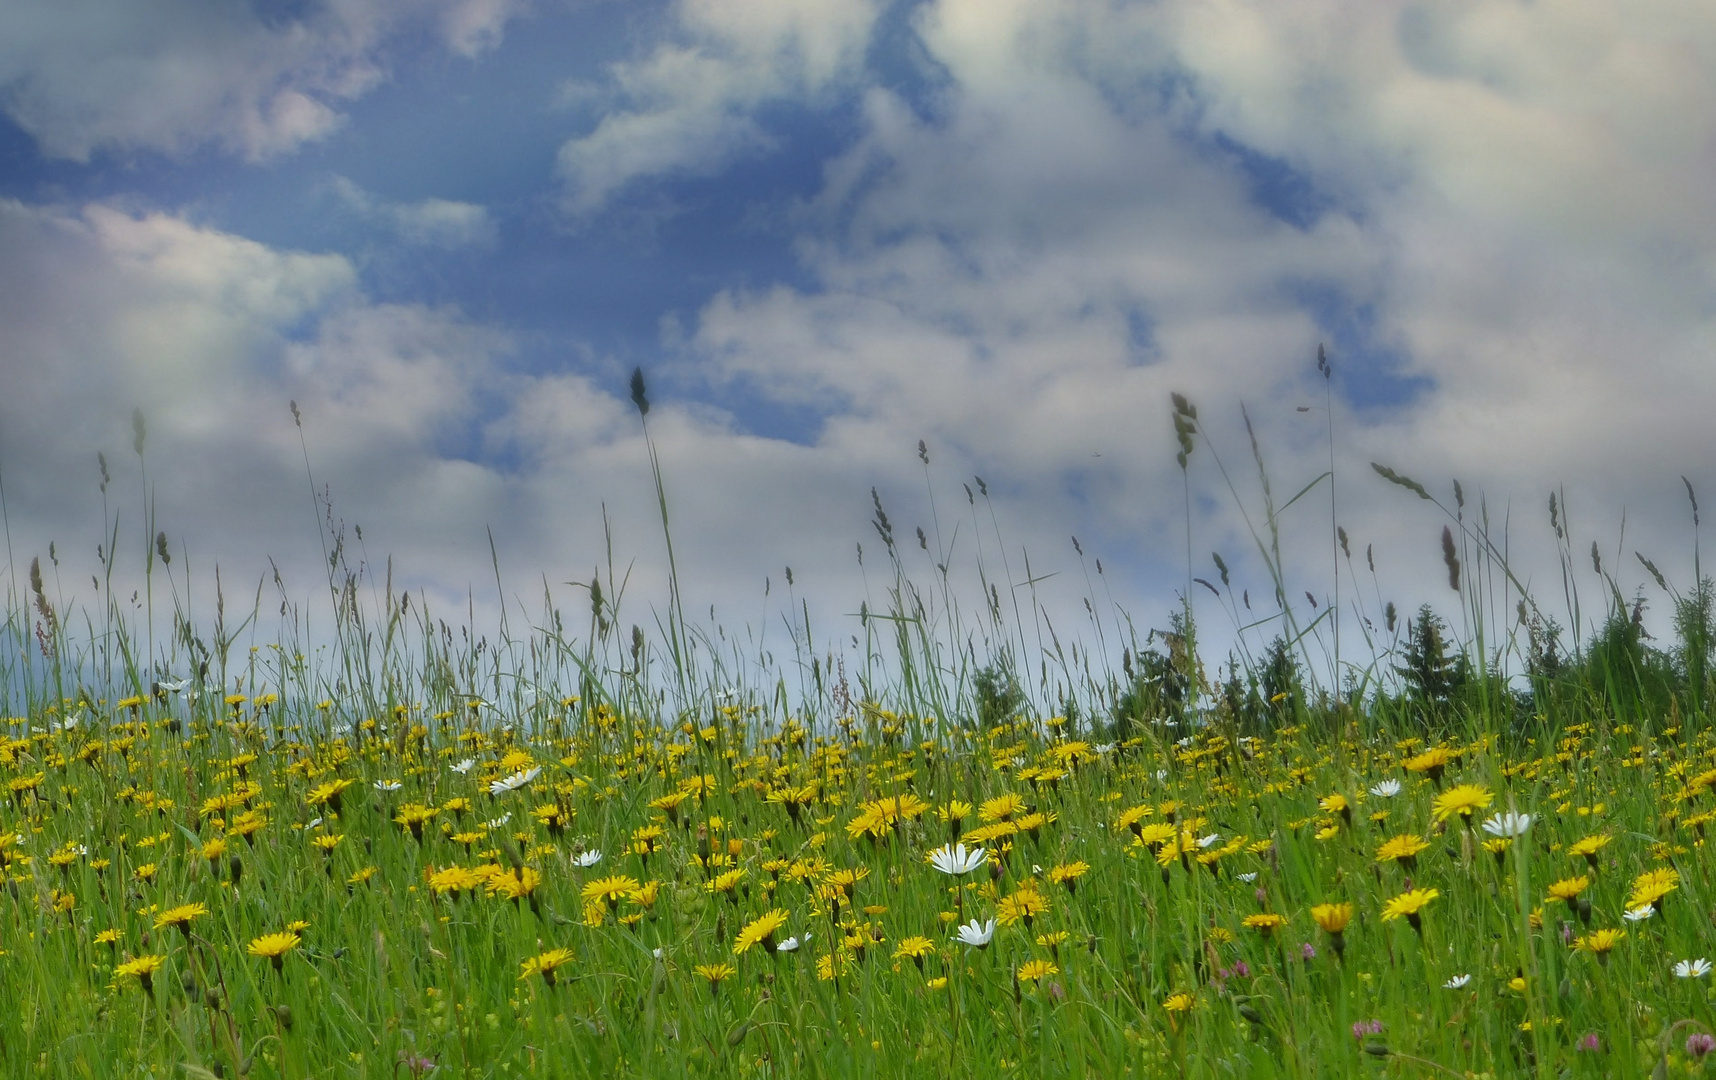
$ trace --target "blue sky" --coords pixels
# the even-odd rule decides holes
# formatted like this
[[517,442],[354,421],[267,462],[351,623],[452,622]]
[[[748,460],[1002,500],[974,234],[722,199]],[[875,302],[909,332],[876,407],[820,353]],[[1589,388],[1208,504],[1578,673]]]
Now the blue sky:
[[[447,603],[487,589],[489,528],[510,576],[563,582],[605,560],[601,507],[616,521],[644,609],[664,596],[644,455],[624,380],[642,365],[697,597],[742,623],[775,620],[761,582],[798,567],[799,594],[836,621],[866,589],[853,544],[869,541],[869,488],[886,491],[903,534],[964,507],[963,483],[986,476],[1009,549],[1061,570],[1052,598],[1077,613],[1085,590],[1069,537],[1105,559],[1105,587],[1143,626],[1162,625],[1186,579],[1183,506],[1167,394],[1190,393],[1213,440],[1193,456],[1194,572],[1209,577],[1211,548],[1260,581],[1243,513],[1262,506],[1238,409],[1244,404],[1267,451],[1278,498],[1326,469],[1331,450],[1315,348],[1330,352],[1339,523],[1389,557],[1366,602],[1460,604],[1438,591],[1440,519],[1373,477],[1368,462],[1389,461],[1441,491],[1452,477],[1518,515],[1520,563],[1560,578],[1539,507],[1554,484],[1569,485],[1590,535],[1622,556],[1637,543],[1689,576],[1677,478],[1712,458],[1706,423],[1716,311],[1716,210],[1706,181],[1716,145],[1716,15],[1663,2],[1625,21],[1600,3],[1421,5],[925,0],[681,0],[657,3],[485,0],[224,5],[163,0],[149,6],[20,4],[0,24],[0,283],[12,283],[0,368],[18,389],[0,415],[15,550],[84,549],[103,529],[89,461],[124,458],[133,406],[153,416],[156,507],[197,565],[258,577],[271,555],[303,589],[315,578],[315,529],[286,398],[303,402],[316,478],[416,586]],[[1326,495],[1286,524],[1295,589],[1331,601]],[[1235,501],[1207,448],[1240,476]]]

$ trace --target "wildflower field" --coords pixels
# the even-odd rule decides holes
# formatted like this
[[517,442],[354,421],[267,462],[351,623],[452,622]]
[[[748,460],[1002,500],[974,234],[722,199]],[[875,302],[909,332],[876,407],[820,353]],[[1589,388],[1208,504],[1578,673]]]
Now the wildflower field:
[[[1194,658],[1188,605],[1162,654],[1135,638],[1080,678],[1020,688],[1035,662],[965,661],[960,618],[896,575],[889,611],[866,617],[862,656],[891,655],[885,680],[856,679],[806,649],[794,669],[811,689],[736,676],[721,633],[670,616],[660,643],[619,631],[617,590],[592,583],[588,635],[568,633],[555,613],[528,639],[457,635],[390,590],[365,609],[351,576],[335,590],[338,647],[250,641],[228,624],[203,635],[180,614],[159,638],[124,604],[96,611],[79,640],[37,572],[9,623],[11,720],[0,746],[0,851],[8,886],[0,901],[0,1058],[8,1075],[89,1077],[630,1076],[1699,1076],[1712,1049],[1712,873],[1704,842],[1716,805],[1716,758],[1701,664],[1627,640],[1625,605],[1595,644],[1553,663],[1534,645],[1529,687],[1493,672],[1482,645],[1448,646],[1427,609],[1406,637],[1376,645],[1369,686],[1318,689],[1283,639],[1212,683]],[[1474,533],[1462,594],[1483,588],[1484,537]],[[154,585],[174,573],[162,540]],[[877,530],[900,568],[880,501]]]

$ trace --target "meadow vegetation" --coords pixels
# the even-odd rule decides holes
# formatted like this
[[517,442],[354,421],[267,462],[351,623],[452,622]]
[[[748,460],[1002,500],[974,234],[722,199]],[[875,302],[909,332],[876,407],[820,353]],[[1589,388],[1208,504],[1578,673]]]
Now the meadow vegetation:
[[[1442,528],[1450,608],[1397,612],[1335,518],[1333,467],[1277,507],[1256,437],[1250,446],[1264,505],[1244,508],[1264,578],[1244,585],[1223,557],[1195,558],[1188,517],[1185,602],[1142,634],[1110,597],[1097,560],[1079,640],[1042,610],[975,477],[954,500],[986,547],[951,568],[937,536],[897,537],[878,493],[868,558],[879,602],[866,600],[849,648],[792,619],[792,655],[777,658],[744,632],[688,619],[676,572],[666,602],[633,625],[613,558],[564,610],[552,597],[489,634],[443,622],[417,597],[354,567],[345,530],[321,496],[327,593],[302,605],[278,585],[279,635],[259,639],[272,599],[195,624],[188,573],[154,523],[136,540],[109,524],[95,602],[72,604],[35,559],[8,612],[0,819],[0,1058],[8,1075],[92,1077],[600,1076],[873,1077],[1687,1076],[1710,1067],[1713,875],[1704,844],[1716,810],[1716,740],[1709,725],[1712,583],[1679,590],[1639,555],[1674,607],[1675,642],[1646,639],[1641,607],[1590,552],[1604,594],[1582,606],[1564,498],[1550,501],[1565,587],[1552,606],[1521,588],[1484,511],[1379,464],[1367,497],[1420,498]],[[1291,599],[1278,524],[1327,498],[1333,591]],[[1180,465],[1238,489],[1186,399],[1174,398]],[[1198,625],[1231,619],[1234,651],[1216,665],[1199,655]],[[906,571],[912,543],[941,561],[923,583]],[[664,535],[673,551],[667,485],[651,444]],[[142,555],[138,595],[124,586],[120,548]],[[954,583],[970,578],[985,601],[963,610]],[[632,392],[647,431],[648,401],[640,375]]]

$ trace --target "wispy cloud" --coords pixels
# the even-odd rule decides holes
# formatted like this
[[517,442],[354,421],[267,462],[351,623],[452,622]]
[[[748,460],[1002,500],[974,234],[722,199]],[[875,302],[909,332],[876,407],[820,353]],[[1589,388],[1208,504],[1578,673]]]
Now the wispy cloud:
[[307,6],[302,15],[269,20],[250,4],[207,4],[176,0],[142,5],[116,0],[81,5],[75,14],[46,0],[10,6],[0,50],[0,107],[51,156],[82,161],[99,149],[180,153],[211,144],[255,162],[273,158],[328,135],[343,123],[343,107],[388,78],[390,47],[412,33],[425,33],[456,53],[473,57],[498,42],[507,22],[525,7],[519,0],[363,0]]
[[[738,156],[772,147],[775,141],[753,113],[760,107],[785,100],[815,101],[860,72],[865,48],[881,6],[879,0],[684,0],[674,8],[674,30],[647,58],[615,64],[611,72],[618,105],[602,115],[592,131],[564,143],[558,155],[558,171],[566,186],[565,207],[575,218],[595,213],[629,185],[655,177],[716,174]],[[580,87],[579,100],[589,100],[588,87]]]
[[435,198],[406,202],[383,201],[345,177],[335,176],[331,182],[332,190],[347,207],[366,219],[380,223],[407,244],[445,249],[473,246],[491,246],[497,241],[498,232],[496,224],[486,208],[472,203]]

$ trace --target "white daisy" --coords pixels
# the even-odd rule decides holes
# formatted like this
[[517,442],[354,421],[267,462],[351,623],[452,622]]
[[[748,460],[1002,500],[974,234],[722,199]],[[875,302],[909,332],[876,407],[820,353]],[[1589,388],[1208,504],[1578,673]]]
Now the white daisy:
[[1682,960],[1673,967],[1674,975],[1681,978],[1700,978],[1710,973],[1713,966],[1710,961],[1704,958]]
[[450,767],[451,771],[461,775],[467,774],[476,764],[475,758],[465,758]]
[[981,924],[974,917],[969,923],[961,925],[958,929],[957,940],[966,945],[986,949],[994,935],[997,922],[992,918]]
[[985,864],[987,860],[987,851],[982,847],[968,850],[963,843],[945,845],[930,852],[927,857],[930,864],[942,873],[953,876],[960,876]]
[[1402,786],[1398,779],[1388,779],[1379,782],[1368,789],[1370,794],[1379,798],[1393,798],[1400,793]]
[[1470,981],[1472,977],[1470,974],[1457,974],[1452,977],[1443,984],[1444,988],[1452,990],[1457,990],[1466,986]]
[[1635,923],[1644,921],[1650,918],[1656,913],[1653,905],[1645,905],[1640,907],[1623,911],[1623,917],[1626,921]]
[[492,781],[489,786],[490,795],[500,795],[521,789],[535,780],[541,774],[541,766],[524,771],[520,771],[509,776]]
[[1495,815],[1481,823],[1484,831],[1492,836],[1500,838],[1512,838],[1524,835],[1530,828],[1533,822],[1531,815],[1514,812]]
[[600,850],[591,850],[578,853],[572,856],[571,860],[573,865],[582,868],[587,868],[595,865],[604,857]]

